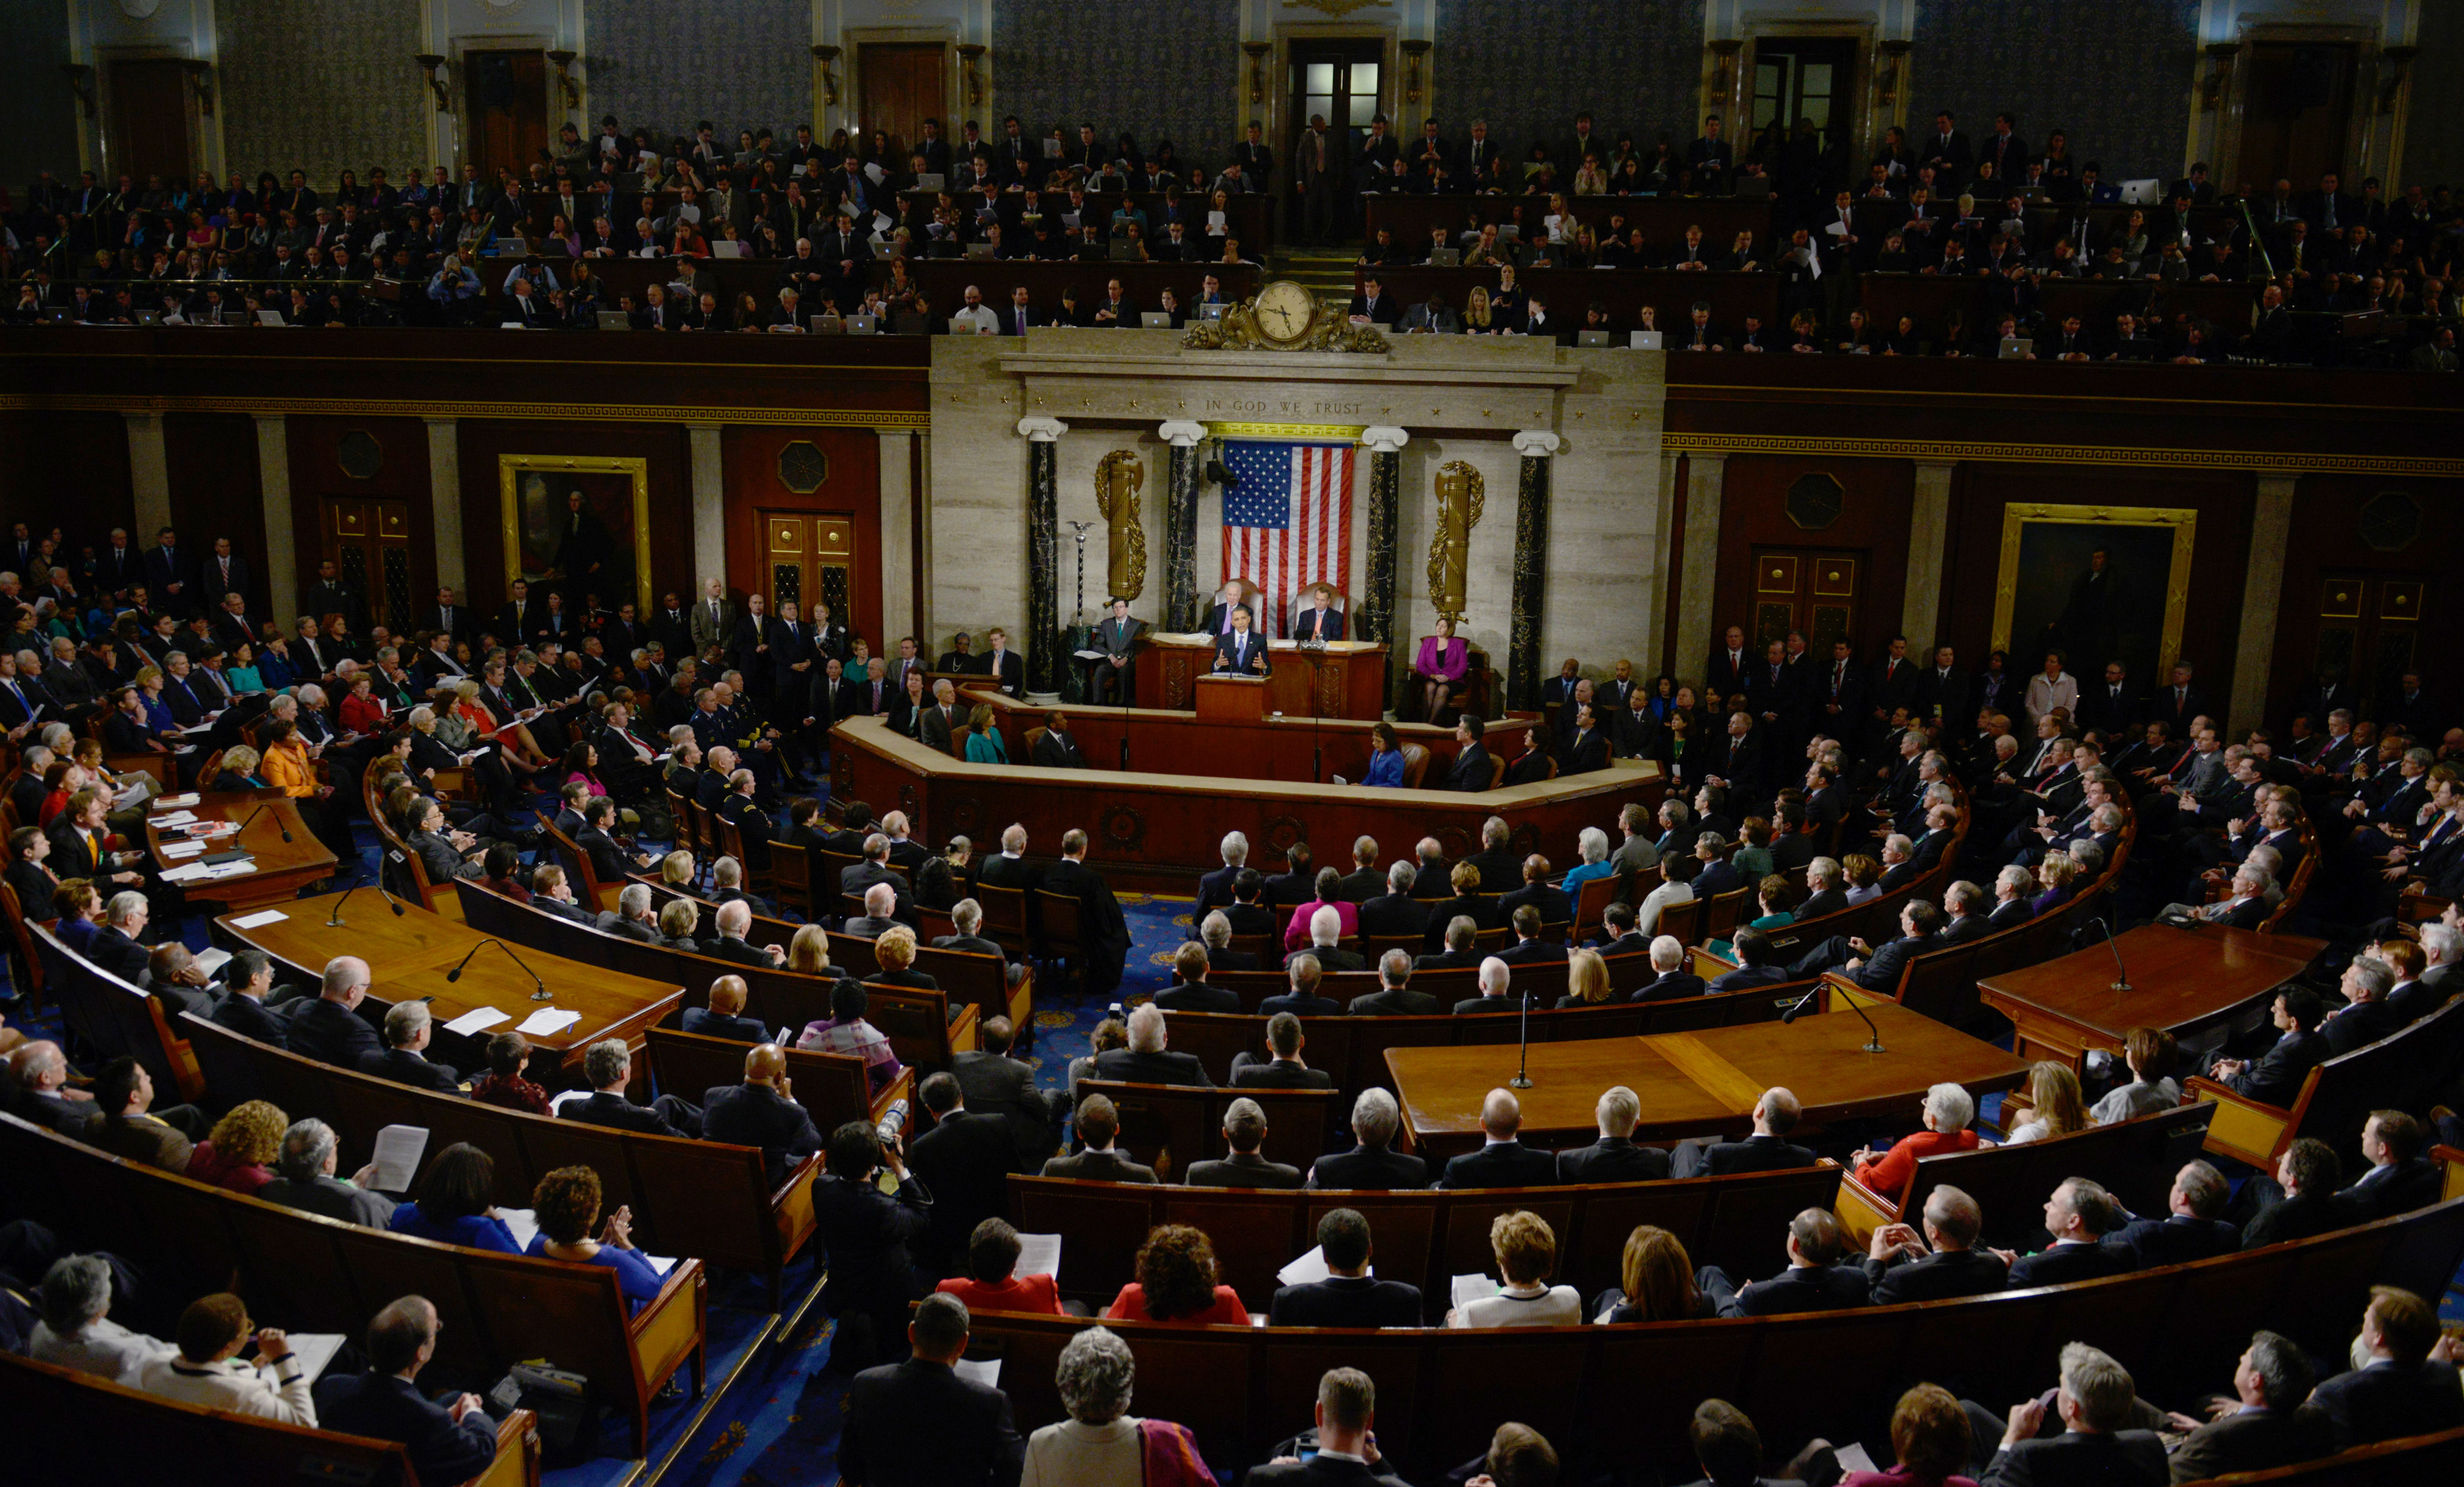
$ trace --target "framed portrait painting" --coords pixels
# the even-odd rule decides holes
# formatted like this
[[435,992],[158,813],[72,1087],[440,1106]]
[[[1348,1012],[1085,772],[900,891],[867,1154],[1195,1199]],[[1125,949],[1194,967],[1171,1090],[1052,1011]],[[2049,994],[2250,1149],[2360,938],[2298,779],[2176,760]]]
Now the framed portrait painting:
[[2051,649],[2063,652],[2065,671],[2084,679],[2100,678],[2106,664],[2119,659],[2137,687],[2145,688],[2165,676],[2181,649],[2197,515],[2191,509],[2027,503],[2006,504],[1991,645],[2010,653],[2013,674],[2033,674]]
[[499,456],[501,524],[507,583],[517,578],[561,593],[578,613],[589,594],[610,612],[630,599],[646,614],[650,604],[647,459],[637,458],[508,455]]

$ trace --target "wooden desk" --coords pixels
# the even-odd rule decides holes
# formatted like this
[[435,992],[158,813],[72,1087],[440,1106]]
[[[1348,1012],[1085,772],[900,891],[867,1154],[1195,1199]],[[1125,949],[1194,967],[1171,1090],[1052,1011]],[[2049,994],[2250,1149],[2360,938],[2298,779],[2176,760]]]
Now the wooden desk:
[[2117,995],[2114,947],[2101,945],[1978,983],[1979,997],[2014,1023],[2014,1052],[2025,1061],[2053,1060],[2077,1065],[2091,1049],[2120,1052],[2127,1030],[2141,1025],[2164,1028],[2185,1043],[2233,1019],[2296,975],[2324,948],[2324,941],[2209,926],[2191,929],[2150,924],[2119,936],[2118,943],[2132,991]]
[[[1722,197],[1659,198],[1600,196],[1569,197],[1576,220],[1600,231],[1620,216],[1626,227],[1642,227],[1648,247],[1664,257],[1673,254],[1690,224],[1705,229],[1705,243],[1725,256],[1739,230],[1754,230],[1757,246],[1769,251],[1772,237],[1773,203],[1769,200]],[[1547,212],[1546,199],[1497,195],[1428,195],[1372,193],[1361,198],[1366,233],[1372,240],[1380,227],[1393,230],[1396,242],[1419,257],[1425,257],[1432,228],[1446,228],[1451,245],[1474,222],[1502,224],[1520,218],[1528,242]]]
[[[681,1001],[683,987],[522,948],[517,951],[554,994],[554,1002],[533,1001],[534,979],[498,946],[481,951],[469,961],[458,981],[447,982],[446,973],[490,936],[412,906],[397,918],[374,889],[351,898],[341,929],[327,927],[339,893],[298,900],[283,906],[288,918],[249,929],[236,928],[237,913],[216,919],[216,928],[231,941],[254,948],[314,980],[334,956],[348,954],[366,959],[375,974],[369,999],[389,1004],[407,997],[428,996],[439,1026],[481,1006],[492,1006],[511,1016],[479,1037],[514,1029],[535,1012],[551,1007],[583,1013],[582,1018],[559,1034],[528,1037],[536,1049],[553,1051],[573,1067],[590,1043],[616,1036],[639,1051],[649,1029]],[[448,1057],[442,1061],[465,1069],[485,1061]],[[545,1060],[535,1061],[532,1078],[539,1079]]]
[[[244,847],[256,864],[250,873],[208,882],[181,885],[195,897],[227,904],[237,911],[289,902],[306,885],[333,874],[338,861],[308,827],[289,798],[248,792],[205,794],[197,804],[187,808],[201,820],[245,820],[262,806],[265,812],[234,837],[218,838],[205,855]],[[149,814],[145,839],[157,869],[180,865],[163,853],[165,842],[187,840],[175,829],[167,835],[156,827]]]
[[[1978,1095],[2015,1087],[2026,1075],[2028,1062],[1888,1001],[1864,1003],[1887,1052],[1875,1056],[1861,1051],[1869,1037],[1865,1022],[1826,991],[1827,1011],[1787,1025],[1772,1021],[1674,1034],[1532,1044],[1529,1049],[1530,1089],[1520,1091],[1525,1142],[1544,1146],[1576,1145],[1595,1134],[1596,1099],[1610,1085],[1625,1084],[1643,1101],[1635,1140],[1652,1143],[1717,1131],[1731,1138],[1750,1130],[1750,1110],[1764,1089],[1780,1084],[1797,1094],[1808,1125],[1891,1114],[1913,1118],[1924,1093],[1933,1082],[1956,1082]],[[1433,1161],[1473,1149],[1483,1141],[1478,1114],[1488,1090],[1506,1085],[1517,1067],[1514,1043],[1481,1046],[1391,1048],[1385,1053],[1408,1135]]]
[[[1382,643],[1360,641],[1331,642],[1321,650],[1303,648],[1296,641],[1270,641],[1265,710],[1291,717],[1343,718],[1375,723],[1386,709],[1388,646]],[[1204,635],[1150,634],[1134,661],[1135,702],[1142,707],[1180,710],[1194,707],[1195,680],[1212,670],[1215,653],[1215,638]]]

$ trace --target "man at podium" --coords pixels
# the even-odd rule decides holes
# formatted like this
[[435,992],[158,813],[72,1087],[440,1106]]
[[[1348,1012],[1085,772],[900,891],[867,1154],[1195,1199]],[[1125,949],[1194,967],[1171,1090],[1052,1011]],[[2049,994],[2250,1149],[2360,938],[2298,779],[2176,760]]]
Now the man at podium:
[[1268,667],[1266,642],[1253,631],[1251,611],[1245,604],[1232,609],[1231,630],[1218,638],[1214,672],[1260,676],[1265,675]]

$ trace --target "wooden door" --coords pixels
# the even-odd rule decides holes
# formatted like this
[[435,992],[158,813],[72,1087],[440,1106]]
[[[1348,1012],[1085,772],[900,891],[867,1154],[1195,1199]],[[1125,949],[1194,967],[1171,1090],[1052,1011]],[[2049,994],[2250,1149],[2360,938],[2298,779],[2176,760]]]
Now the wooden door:
[[1795,630],[1806,635],[1809,654],[1827,659],[1834,640],[1848,639],[1854,645],[1866,555],[1859,551],[1790,548],[1756,548],[1753,554],[1753,602],[1755,619],[1751,645],[1756,649]]
[[[2323,575],[2318,598],[2318,635],[2309,677],[2334,672],[2351,684],[2360,716],[2373,716],[2377,698],[2398,696],[2402,674],[2419,667],[2420,620],[2427,602],[2427,584],[2418,575],[2383,575],[2348,572]],[[2325,719],[2313,717],[2314,724],[2323,731]]]
[[548,140],[546,62],[540,51],[473,51],[465,54],[471,158],[490,179],[501,167],[525,176],[530,164],[539,162]]
[[808,620],[813,603],[828,602],[835,623],[853,624],[859,595],[855,521],[852,513],[765,510],[760,513],[763,536],[759,582],[774,616],[792,608]]
[[323,499],[320,526],[320,558],[335,561],[340,578],[364,597],[370,624],[384,624],[404,635],[418,610],[412,583],[408,501],[402,499],[328,496]]
[[125,59],[110,62],[108,75],[110,167],[103,179],[124,170],[142,186],[154,175],[174,186],[194,175],[188,119],[187,87],[181,63],[173,59]]
[[[2290,180],[2297,194],[2315,190],[2322,173],[2341,167],[2350,124],[2357,59],[2356,49],[2349,44],[2264,42],[2252,44],[2246,62],[2238,170],[2227,179],[2246,183],[2262,197],[2278,178]],[[2358,182],[2345,182],[2343,188],[2355,190]]]
[[941,123],[940,136],[947,141],[957,132],[947,127],[944,46],[935,42],[862,43],[858,49],[859,124],[868,142],[873,129],[887,130],[894,156],[883,167],[895,174],[905,163],[908,152],[921,137],[921,123],[929,118]]

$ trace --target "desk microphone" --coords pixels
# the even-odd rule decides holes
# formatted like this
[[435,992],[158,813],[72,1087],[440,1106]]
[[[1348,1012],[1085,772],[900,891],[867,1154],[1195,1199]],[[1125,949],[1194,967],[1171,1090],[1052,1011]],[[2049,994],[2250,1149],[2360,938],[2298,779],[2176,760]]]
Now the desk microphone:
[[553,995],[531,968],[500,939],[489,937],[474,945],[456,966],[447,973],[446,980],[451,983],[458,981],[464,968],[475,955],[478,950],[494,944],[506,954],[533,979],[536,989],[530,999],[542,1001],[553,1000]]
[[346,922],[341,916],[341,909],[359,886],[374,884],[396,917],[404,916],[405,908],[382,887],[381,882],[371,879],[368,883],[355,884],[335,901],[326,928],[346,928]]
[[2105,929],[2108,938],[2108,943],[2117,964],[2117,979],[2109,989],[2117,994],[2129,994],[2133,989],[2127,981],[2126,972],[2114,931],[2106,918],[2097,917],[2093,922]]
[[1519,1026],[1518,1073],[1509,1082],[1510,1087],[1518,1090],[1530,1088],[1533,1084],[1528,1074],[1528,1039],[1530,997],[1528,991],[1518,990],[1516,994],[1521,1012]]
[[[244,834],[247,828],[256,819],[270,809],[272,801],[258,807],[241,822],[238,831],[234,834],[234,838]],[[277,816],[277,825],[283,842],[287,844],[294,842],[292,833]]]
[[[1843,1000],[1867,1025],[1871,1036],[1861,1051],[1871,1054],[1880,1054],[1886,1051],[1880,1040],[1878,1030],[1859,1005],[1858,997],[1843,995]],[[1792,1024],[1801,1017],[1815,997],[1824,990],[1824,984],[1818,982],[1782,1015],[1780,1020],[1785,1025]]]

